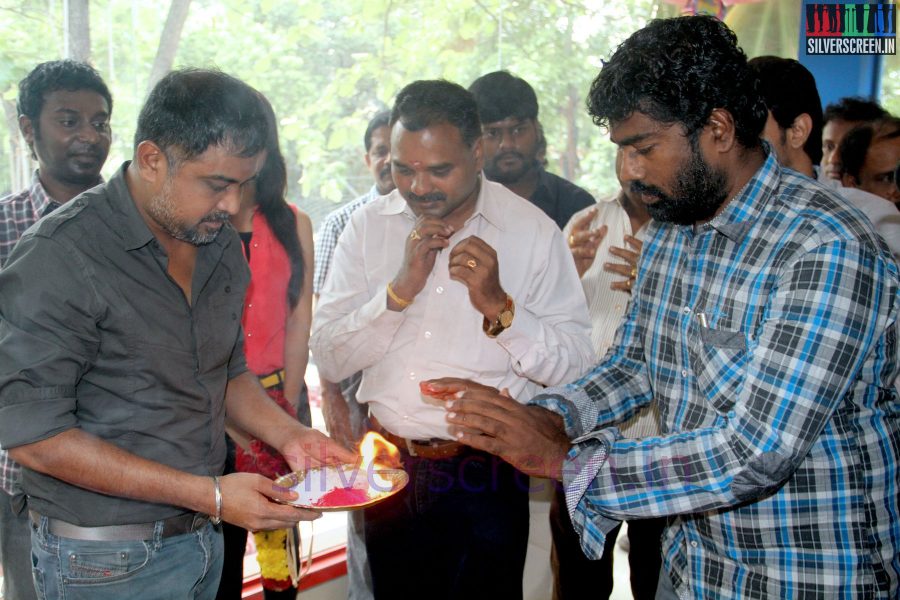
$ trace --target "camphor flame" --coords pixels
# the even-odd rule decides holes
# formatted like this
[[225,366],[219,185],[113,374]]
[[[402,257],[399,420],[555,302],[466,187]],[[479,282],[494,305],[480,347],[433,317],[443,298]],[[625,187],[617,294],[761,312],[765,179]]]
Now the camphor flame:
[[[358,447],[361,458],[360,471],[364,472],[369,479],[369,486],[381,491],[391,490],[392,480],[383,476],[376,472],[380,470],[396,468],[396,463],[399,463],[399,449],[375,431],[368,431],[360,442]],[[381,457],[387,457],[394,465],[377,460]]]

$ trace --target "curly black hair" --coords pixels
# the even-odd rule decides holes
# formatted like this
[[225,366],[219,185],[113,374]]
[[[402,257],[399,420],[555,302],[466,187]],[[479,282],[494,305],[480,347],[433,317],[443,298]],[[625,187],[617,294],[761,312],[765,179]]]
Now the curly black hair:
[[47,94],[59,90],[73,91],[87,90],[95,92],[106,100],[109,113],[112,114],[113,102],[109,89],[99,74],[93,67],[85,63],[66,59],[45,62],[37,65],[28,75],[19,82],[17,105],[18,116],[26,116],[31,122],[34,128],[38,131],[40,114],[43,108]]
[[447,123],[458,129],[466,146],[471,147],[481,135],[481,123],[475,98],[469,91],[457,84],[444,80],[420,80],[409,84],[398,93],[391,114],[390,124],[391,128],[399,120],[408,131],[418,131],[436,124]]
[[605,127],[628,118],[637,111],[663,123],[681,123],[691,139],[706,125],[713,110],[719,108],[727,110],[734,118],[737,141],[747,149],[760,147],[760,135],[767,119],[767,109],[759,92],[756,79],[748,67],[746,55],[737,45],[736,36],[725,24],[710,16],[690,16],[670,19],[657,19],[633,34],[621,44],[593,82],[587,100],[588,111],[597,126]]

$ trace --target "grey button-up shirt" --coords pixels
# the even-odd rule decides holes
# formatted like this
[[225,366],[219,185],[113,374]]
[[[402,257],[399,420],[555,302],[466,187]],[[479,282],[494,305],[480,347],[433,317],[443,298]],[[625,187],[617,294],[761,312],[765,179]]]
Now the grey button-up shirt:
[[[109,182],[84,193],[27,231],[0,273],[0,445],[7,449],[45,439],[76,427],[136,455],[198,475],[221,474],[224,462],[224,397],[227,381],[245,371],[240,316],[249,274],[236,232],[226,226],[214,242],[199,248],[192,285],[193,300],[188,304],[180,287],[167,275],[167,256],[141,217],[124,182],[126,163]],[[178,514],[185,509],[98,494],[26,468],[23,485],[32,510],[76,524],[90,526],[146,522]]]

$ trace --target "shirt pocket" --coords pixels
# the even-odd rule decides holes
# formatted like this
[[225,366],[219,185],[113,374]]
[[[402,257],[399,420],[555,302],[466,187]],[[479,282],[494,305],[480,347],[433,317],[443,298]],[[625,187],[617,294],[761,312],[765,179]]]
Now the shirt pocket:
[[700,327],[699,341],[693,362],[699,388],[717,413],[724,416],[732,410],[736,398],[742,391],[746,376],[746,368],[749,357],[747,338],[743,332],[729,330]]

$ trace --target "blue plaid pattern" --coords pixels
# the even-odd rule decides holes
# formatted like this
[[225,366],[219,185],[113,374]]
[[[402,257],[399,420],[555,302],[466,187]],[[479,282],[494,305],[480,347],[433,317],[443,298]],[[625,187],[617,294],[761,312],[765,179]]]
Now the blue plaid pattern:
[[[564,480],[572,519],[588,556],[599,557],[606,533],[620,519],[673,515],[663,541],[664,563],[681,598],[897,598],[900,572],[900,424],[900,402],[892,384],[898,372],[898,269],[885,245],[861,214],[833,192],[789,170],[780,170],[772,153],[747,186],[714,220],[697,228],[653,223],[645,243],[632,303],[608,355],[592,372],[573,384],[549,389],[531,401],[561,414],[574,444],[566,462]],[[612,425],[626,420],[654,396],[658,402],[662,437],[623,439]]]
[[313,285],[314,294],[320,294],[324,286],[332,261],[338,240],[353,212],[379,196],[376,187],[373,185],[369,192],[353,200],[334,210],[327,215],[316,235],[315,244],[315,259]]
[[[2,267],[21,235],[33,224],[43,216],[59,206],[46,192],[41,183],[37,171],[34,172],[31,186],[21,192],[0,198],[0,269]],[[5,450],[0,450],[0,488],[8,494],[13,495],[19,491],[21,476],[21,466],[11,460]]]

